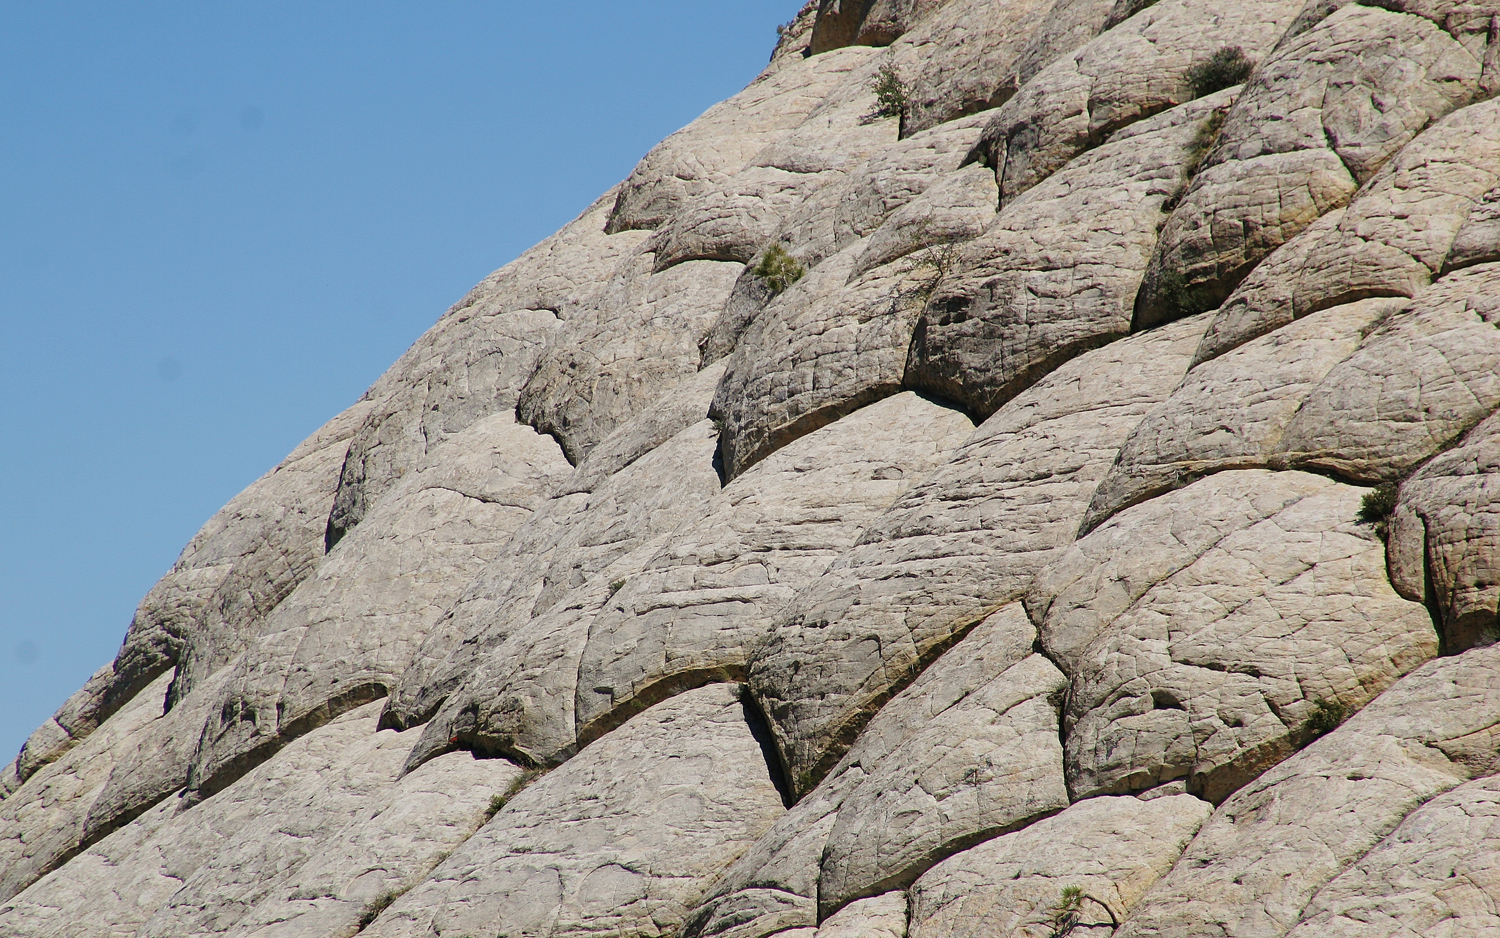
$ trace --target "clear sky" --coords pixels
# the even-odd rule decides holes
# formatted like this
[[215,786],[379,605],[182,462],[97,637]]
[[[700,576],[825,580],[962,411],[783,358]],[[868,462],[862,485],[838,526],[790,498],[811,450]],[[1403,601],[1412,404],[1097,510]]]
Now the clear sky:
[[10,760],[32,730],[117,651],[137,602],[205,520],[315,428],[351,402],[468,287],[565,223],[627,173],[652,145],[755,77],[801,0],[510,0],[115,2],[0,0],[0,629],[0,763]]

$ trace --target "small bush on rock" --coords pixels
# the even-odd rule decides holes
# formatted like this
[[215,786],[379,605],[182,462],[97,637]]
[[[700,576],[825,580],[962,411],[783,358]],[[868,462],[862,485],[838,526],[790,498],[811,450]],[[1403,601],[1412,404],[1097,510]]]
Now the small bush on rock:
[[1398,495],[1398,483],[1388,482],[1375,487],[1364,495],[1357,518],[1360,523],[1382,525],[1389,519],[1396,506]]
[[877,107],[868,115],[868,119],[879,119],[893,117],[902,118],[909,108],[909,97],[908,90],[895,66],[887,64],[882,66],[870,87],[877,99]]
[[1238,45],[1219,48],[1208,60],[1192,65],[1186,78],[1198,98],[1243,82],[1251,72],[1254,64]]
[[752,270],[759,277],[765,282],[773,297],[780,294],[804,276],[806,270],[801,263],[778,244],[769,247]]
[[1322,736],[1336,729],[1349,715],[1349,708],[1344,704],[1336,700],[1331,701],[1320,697],[1316,702],[1314,710],[1306,723],[1306,727],[1314,736]]

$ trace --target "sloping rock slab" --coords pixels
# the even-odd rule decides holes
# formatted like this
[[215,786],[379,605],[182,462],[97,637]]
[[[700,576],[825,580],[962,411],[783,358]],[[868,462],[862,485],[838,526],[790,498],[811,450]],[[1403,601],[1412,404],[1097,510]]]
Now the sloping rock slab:
[[1137,326],[1146,326],[1218,306],[1256,264],[1323,214],[1344,204],[1386,161],[1435,120],[1475,99],[1481,63],[1433,23],[1422,18],[1352,3],[1292,41],[1283,43],[1258,69],[1227,116],[1222,129],[1183,199],[1166,224],[1138,303]]
[[1028,606],[1041,614],[1043,646],[1063,664],[1071,679],[1066,716],[1068,777],[1073,797],[1136,791],[1185,776],[1190,790],[1216,803],[1293,752],[1315,733],[1314,715],[1331,706],[1355,711],[1439,650],[1427,609],[1398,596],[1385,578],[1383,543],[1357,520],[1362,490],[1305,473],[1250,470],[1222,473],[1123,513],[1076,544],[1067,557],[1039,576]]
[[966,629],[1025,591],[1035,573],[1072,541],[1089,499],[1132,428],[1178,384],[1206,320],[1198,318],[1126,339],[1073,360],[1001,409],[944,465],[902,497],[866,531],[860,542],[799,593],[775,619],[773,631],[751,656],[749,682],[766,711],[797,792],[804,793],[831,768],[873,713]]
[[1103,797],[1082,801],[1058,814],[944,860],[924,874],[911,888],[910,938],[1031,938],[1055,927],[1063,889],[1080,888],[1084,895],[1070,936],[1108,935],[1159,877],[1168,871],[1212,811],[1206,803],[1186,794],[1144,801],[1131,797]]
[[594,620],[578,671],[576,716],[580,740],[594,738],[632,713],[668,696],[677,687],[710,679],[743,679],[746,645],[765,630],[774,611],[856,541],[866,524],[955,449],[974,428],[965,417],[907,392],[861,410],[769,458],[724,487],[721,506],[713,515],[679,528],[638,573],[621,584],[608,607]]
[[370,410],[349,445],[327,531],[330,546],[357,525],[405,474],[425,465],[433,449],[481,418],[512,411],[522,386],[531,374],[550,334],[575,315],[577,305],[647,238],[642,232],[607,235],[603,229],[619,188],[606,193],[569,225],[484,279],[430,328],[364,395]]
[[[702,417],[593,487],[552,498],[521,526],[430,629],[393,692],[383,719],[385,725],[402,728],[426,722],[488,655],[534,619],[648,541],[712,510],[721,494],[721,480],[713,465],[717,438],[712,424]],[[618,432],[628,435],[661,417],[670,422],[679,411],[673,403],[663,402]],[[586,460],[577,471],[588,474],[591,462]]]
[[1413,296],[1439,275],[1461,229],[1478,201],[1500,181],[1500,101],[1490,100],[1458,110],[1429,127],[1376,174],[1346,210],[1325,216],[1265,260],[1222,305],[1195,360],[1202,362],[1315,311],[1370,296]]
[[[692,938],[709,935],[760,938],[787,928],[812,926],[858,898],[907,885],[939,859],[986,837],[1015,828],[1065,807],[1054,698],[1062,678],[1042,657],[1031,654],[1035,630],[1018,604],[1012,604],[984,621],[883,709],[832,773],[788,812],[727,872],[692,916],[683,934]],[[900,841],[909,823],[911,840]]]
[[1435,603],[1441,613],[1445,647],[1450,653],[1500,641],[1500,497],[1500,416],[1492,417],[1476,428],[1457,447],[1434,458],[1401,485],[1400,496],[1389,524],[1389,568],[1394,586],[1410,599]]
[[1120,938],[1189,938],[1209,933],[1230,938],[1279,938],[1294,927],[1322,888],[1378,847],[1404,819],[1433,798],[1473,778],[1494,775],[1500,719],[1500,649],[1476,649],[1459,656],[1431,662],[1406,677],[1342,727],[1270,771],[1221,805],[1174,867],[1141,902],[1119,933]]
[[1289,933],[1294,938],[1386,938],[1416,934],[1481,935],[1500,931],[1500,910],[1496,909],[1495,896],[1500,894],[1500,775],[1464,784],[1431,800],[1410,815],[1369,854],[1321,889],[1304,912],[1301,923]]
[[381,523],[349,535],[309,580],[284,602],[234,671],[204,729],[187,786],[200,796],[212,793],[286,741],[345,710],[383,696],[409,664],[425,633],[518,526],[539,506],[568,469],[554,442],[515,422],[511,415],[498,415],[476,423],[448,443],[449,456],[410,476],[370,515]]
[[1251,60],[1259,60],[1269,50],[1301,6],[1300,0],[1264,0],[1251,6],[1205,4],[1189,0],[1160,0],[1037,73],[1003,106],[987,128],[980,149],[999,180],[1003,207],[1068,163],[1082,151],[1101,144],[1126,125],[1191,100],[1196,94],[1188,75],[1193,67],[1226,46],[1239,46]]
[[1454,272],[1410,299],[1373,299],[1320,311],[1193,369],[1181,388],[1135,431],[1092,503],[1084,526],[1089,529],[1118,509],[1220,469],[1258,467],[1313,469],[1368,484],[1401,478],[1500,407],[1500,303],[1494,299],[1500,284],[1500,265],[1488,264]]
[[542,764],[557,763],[638,711],[682,689],[715,680],[738,680],[744,673],[745,646],[763,631],[771,613],[856,539],[864,525],[962,440],[972,427],[962,415],[907,394],[874,405],[797,442],[733,482],[672,531],[611,565],[497,647],[431,721],[413,758],[419,760],[453,742]]
[[641,714],[511,799],[497,815],[416,887],[402,896],[361,933],[372,938],[501,932],[514,936],[617,935],[623,938],[654,936],[674,931],[714,877],[785,811],[734,685],[718,685],[691,691]]
[[940,281],[914,330],[905,377],[905,385],[958,401],[983,418],[1064,361],[1129,333],[1135,295],[1155,242],[1164,202],[1178,189],[1180,173],[1204,121],[1233,98],[1230,90],[1174,109],[1131,128],[1076,161],[1005,208],[986,234],[959,249],[956,272]]

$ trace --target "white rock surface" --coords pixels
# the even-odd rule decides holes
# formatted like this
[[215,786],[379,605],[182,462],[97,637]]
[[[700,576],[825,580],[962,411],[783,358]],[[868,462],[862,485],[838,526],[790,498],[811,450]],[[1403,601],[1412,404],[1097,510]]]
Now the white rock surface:
[[1069,786],[1073,797],[1137,791],[1184,777],[1190,790],[1217,804],[1318,733],[1313,718],[1328,704],[1356,711],[1405,674],[1438,653],[1438,639],[1426,609],[1397,595],[1384,577],[1384,547],[1369,528],[1356,522],[1363,490],[1304,473],[1252,470],[1221,473],[1127,511],[1081,540],[1038,578],[1027,604],[1040,621],[1043,646],[1071,677],[1065,723]]
[[1429,127],[1370,180],[1346,210],[1329,213],[1267,258],[1224,303],[1196,358],[1202,362],[1314,311],[1369,296],[1412,296],[1438,276],[1459,232],[1479,200],[1500,181],[1500,101],[1490,100],[1458,110]]
[[911,938],[1027,938],[1054,930],[1064,888],[1079,888],[1084,896],[1070,935],[1109,935],[1153,883],[1171,867],[1212,811],[1205,802],[1184,794],[1144,801],[1130,797],[1103,797],[1084,800],[1019,832],[999,837],[945,860],[928,871],[912,886]]
[[[8,938],[418,938],[932,938],[967,935],[1024,938],[1460,938],[1497,931],[1500,672],[1500,274],[1500,0],[806,0],[752,84],[662,143],[576,221],[481,282],[354,404],[213,517],[140,606],[124,645],[0,772],[0,934]],[[804,268],[783,287],[755,269],[776,247]]]
[[954,272],[940,279],[915,328],[907,363],[905,385],[961,402],[978,416],[986,416],[1067,359],[1130,333],[1134,299],[1157,235],[1164,202],[1179,188],[1181,170],[1205,121],[1232,100],[1232,89],[1179,107],[1128,128],[1008,204],[986,233],[958,250]]
[[1291,931],[1320,890],[1372,851],[1419,807],[1471,778],[1492,776],[1496,769],[1496,735],[1500,720],[1500,650],[1476,649],[1459,656],[1435,661],[1415,671],[1336,731],[1270,771],[1219,807],[1172,870],[1146,895],[1119,933],[1120,938],[1197,936],[1207,928],[1226,938],[1271,938]]
[[809,585],[777,616],[772,634],[751,656],[749,681],[768,716],[797,791],[804,792],[833,765],[876,709],[957,636],[1001,606],[1021,596],[1038,570],[1073,540],[1087,503],[1131,429],[1178,384],[1205,322],[1200,317],[1122,341],[1075,359],[995,413],[951,459],[874,521],[858,544]]
[[511,935],[653,935],[674,930],[714,876],[784,811],[734,685],[716,685],[691,691],[641,714],[511,799],[493,819],[418,885],[397,900],[360,934],[376,938],[487,931],[500,921]]
[[1343,206],[1383,164],[1433,121],[1475,99],[1482,63],[1428,19],[1352,3],[1292,40],[1281,44],[1256,71],[1227,117],[1194,179],[1164,229],[1137,307],[1138,326],[1217,307],[1256,264],[1328,211]]

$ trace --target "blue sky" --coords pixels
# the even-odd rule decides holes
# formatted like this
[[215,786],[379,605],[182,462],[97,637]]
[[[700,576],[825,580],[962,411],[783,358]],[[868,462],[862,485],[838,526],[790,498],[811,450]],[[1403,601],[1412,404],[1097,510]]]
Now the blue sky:
[[617,0],[362,2],[0,2],[0,523],[0,762],[8,761],[34,727],[115,653],[137,602],[211,513],[357,396],[471,284],[556,229],[627,173],[654,143],[754,78],[800,0]]

